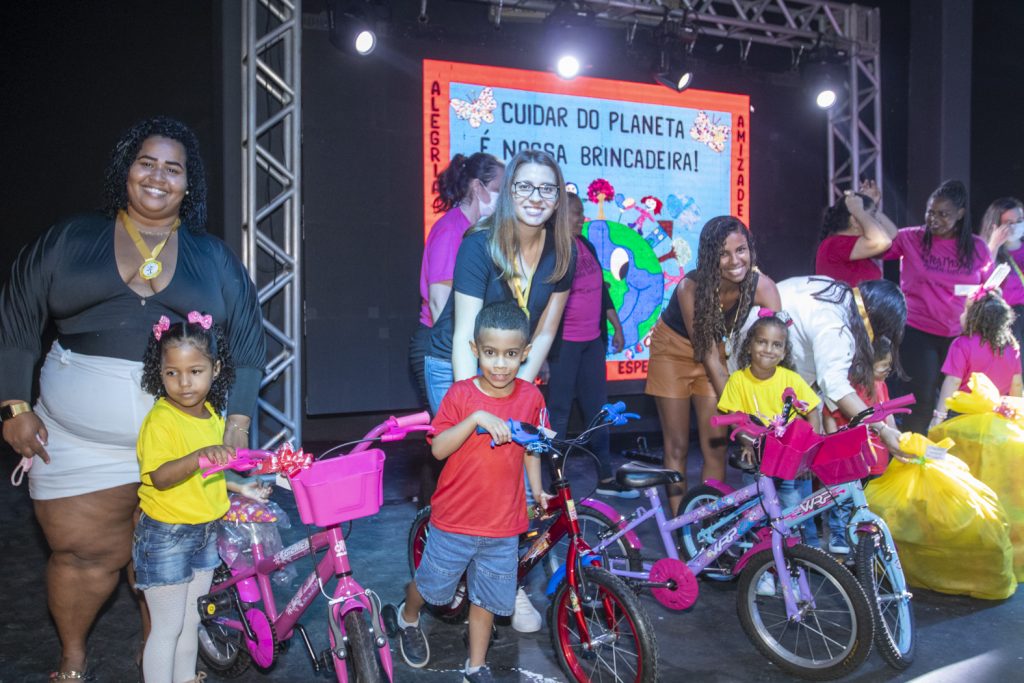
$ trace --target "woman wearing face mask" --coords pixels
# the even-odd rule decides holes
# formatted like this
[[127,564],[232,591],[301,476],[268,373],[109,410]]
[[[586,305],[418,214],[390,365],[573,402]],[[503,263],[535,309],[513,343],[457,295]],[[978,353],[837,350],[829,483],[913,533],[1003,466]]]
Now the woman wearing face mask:
[[1016,316],[1012,329],[1019,346],[1024,344],[1024,205],[1018,198],[1006,197],[995,200],[991,203],[983,216],[980,228],[980,235],[988,244],[991,252],[996,261],[1010,265],[1011,271],[1001,286],[1003,300],[1012,307]]
[[[447,303],[451,293],[456,256],[464,234],[476,222],[493,214],[504,173],[503,163],[492,155],[484,153],[475,153],[469,156],[456,154],[449,165],[438,177],[438,195],[432,204],[436,213],[445,212],[431,227],[424,247],[419,284],[421,299],[419,326],[410,341],[409,362],[423,403],[428,404],[424,375],[424,361],[430,342],[431,329]],[[420,506],[428,505],[443,463],[428,455],[421,471]]]
[[928,201],[925,216],[925,225],[900,229],[884,259],[900,259],[900,287],[906,297],[907,317],[904,344],[903,368],[911,379],[892,393],[900,395],[909,391],[917,397],[911,413],[903,419],[903,431],[927,433],[942,377],[940,369],[953,339],[960,334],[960,318],[964,305],[964,298],[955,294],[958,285],[979,285],[991,269],[992,261],[988,246],[982,238],[973,235],[967,219],[967,190],[961,181],[946,181],[933,192]]

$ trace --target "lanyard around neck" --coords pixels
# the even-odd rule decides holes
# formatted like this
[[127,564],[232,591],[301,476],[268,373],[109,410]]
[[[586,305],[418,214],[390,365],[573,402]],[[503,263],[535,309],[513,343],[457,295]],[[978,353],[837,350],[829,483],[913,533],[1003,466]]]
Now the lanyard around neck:
[[162,270],[162,263],[156,259],[180,225],[180,219],[176,219],[166,237],[150,251],[134,223],[125,211],[121,209],[118,213],[126,231],[133,241],[144,262],[139,268],[139,274],[143,279],[150,280],[158,276]]

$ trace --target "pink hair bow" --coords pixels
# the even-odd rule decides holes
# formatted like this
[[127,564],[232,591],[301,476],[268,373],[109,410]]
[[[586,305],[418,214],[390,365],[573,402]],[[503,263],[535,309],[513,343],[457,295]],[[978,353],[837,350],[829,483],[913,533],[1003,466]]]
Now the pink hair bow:
[[187,319],[190,324],[199,324],[203,329],[208,330],[210,329],[213,323],[212,316],[208,314],[206,315],[201,314],[197,311],[192,311],[188,314]]
[[776,318],[787,327],[792,326],[793,321],[790,315],[784,311],[780,311],[776,312],[766,307],[760,307],[757,314],[758,318],[765,318],[772,317]]
[[156,324],[153,325],[152,329],[154,338],[159,341],[161,339],[163,332],[168,330],[170,325],[169,319],[165,316],[161,316]]

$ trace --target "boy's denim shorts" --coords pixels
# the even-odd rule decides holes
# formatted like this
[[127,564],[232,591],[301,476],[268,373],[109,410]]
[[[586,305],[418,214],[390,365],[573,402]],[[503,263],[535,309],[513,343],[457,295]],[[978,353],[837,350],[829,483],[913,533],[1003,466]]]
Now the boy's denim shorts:
[[425,550],[415,576],[415,583],[422,597],[430,604],[441,606],[451,602],[462,574],[467,571],[469,601],[499,617],[513,615],[517,586],[518,554],[518,536],[496,538],[473,536],[442,531],[431,525]]
[[218,554],[216,522],[201,524],[171,524],[160,522],[142,513],[133,536],[132,558],[134,563],[137,589],[142,590],[163,586],[187,583],[192,580],[194,571],[211,571],[217,568],[221,561]]

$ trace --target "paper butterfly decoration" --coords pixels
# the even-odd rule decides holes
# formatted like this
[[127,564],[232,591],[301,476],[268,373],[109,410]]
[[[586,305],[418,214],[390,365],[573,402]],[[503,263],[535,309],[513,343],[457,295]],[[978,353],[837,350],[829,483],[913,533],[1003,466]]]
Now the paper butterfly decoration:
[[450,99],[450,105],[455,111],[457,118],[468,121],[469,125],[474,128],[479,128],[482,123],[494,123],[493,111],[498,107],[491,87],[484,87],[477,98],[469,102],[456,98]]
[[706,145],[714,151],[719,153],[723,151],[730,132],[730,126],[723,124],[719,124],[717,118],[711,119],[705,111],[699,111],[690,130],[690,136],[695,140]]

